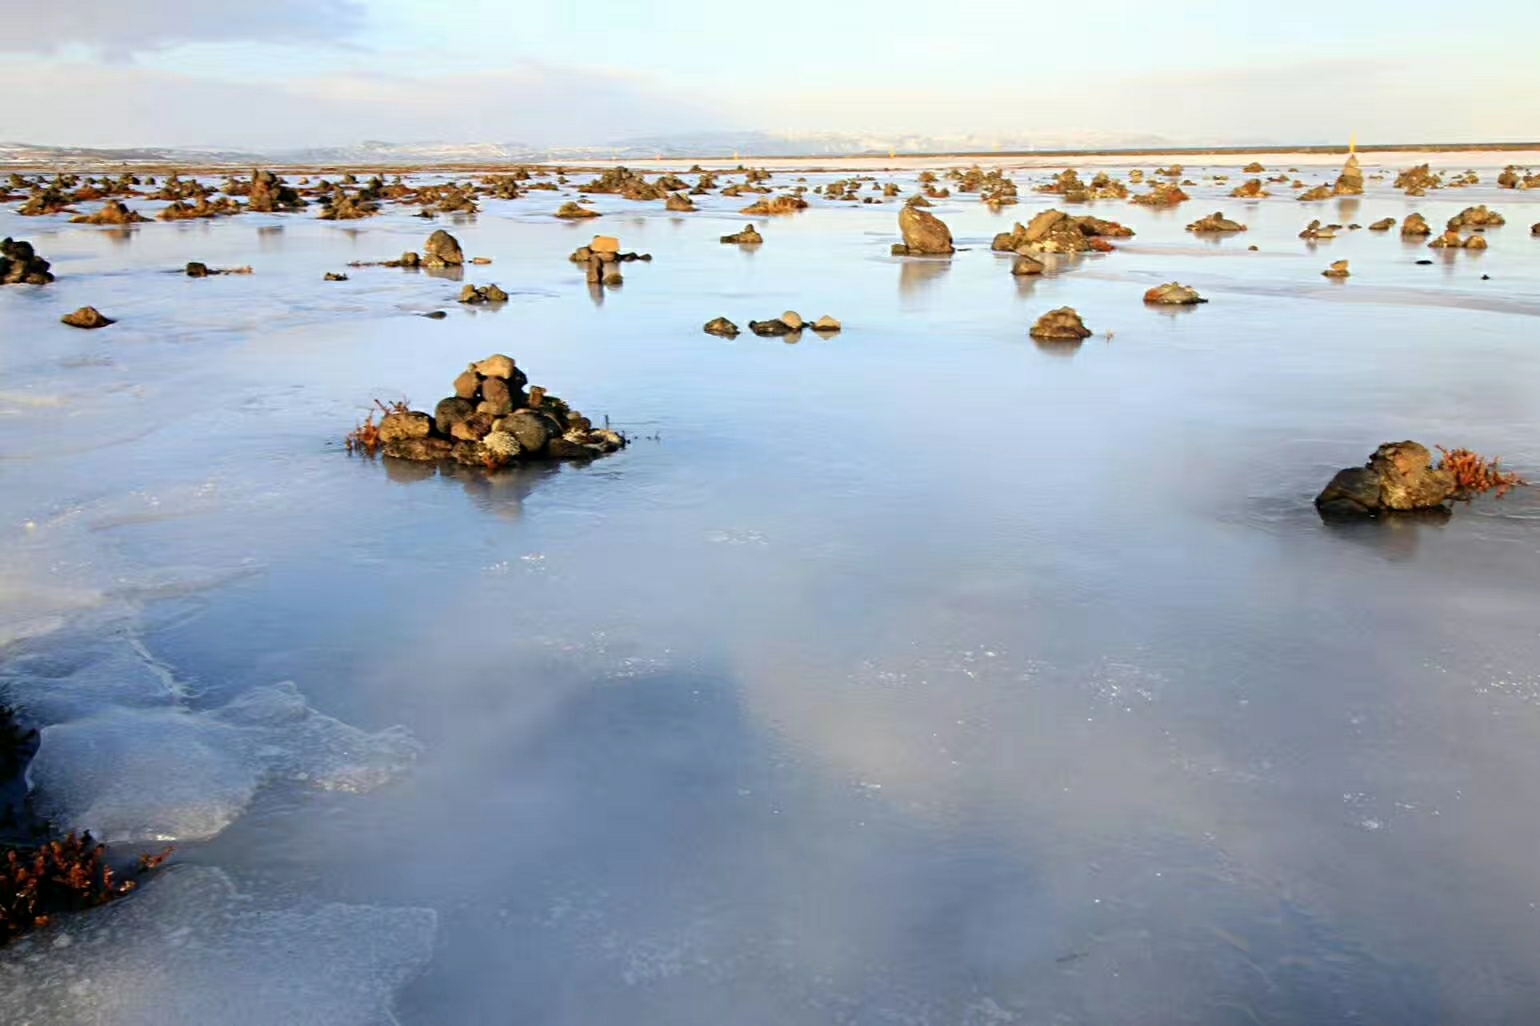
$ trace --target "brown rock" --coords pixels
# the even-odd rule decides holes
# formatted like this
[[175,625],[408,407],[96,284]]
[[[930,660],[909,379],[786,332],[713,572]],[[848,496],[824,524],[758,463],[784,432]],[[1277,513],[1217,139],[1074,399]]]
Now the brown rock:
[[456,397],[467,400],[474,400],[480,386],[480,380],[473,365],[455,378],[453,386]]
[[435,461],[450,458],[454,446],[448,439],[436,437],[416,437],[402,439],[384,444],[382,451],[385,456],[401,459],[423,462]]
[[456,267],[464,265],[464,257],[459,243],[451,234],[441,229],[434,231],[425,244],[422,259],[424,265],[430,267]]
[[405,440],[426,438],[432,433],[433,421],[424,413],[414,411],[410,412],[393,412],[386,415],[381,421],[378,428],[381,442],[387,444]]
[[92,306],[86,306],[61,317],[61,323],[83,329],[96,329],[115,323],[115,320],[105,316]]
[[1042,315],[1029,331],[1029,335],[1036,339],[1056,341],[1073,340],[1081,340],[1090,336],[1092,332],[1086,328],[1079,314],[1070,307],[1062,307]]
[[1345,278],[1350,276],[1349,263],[1347,260],[1339,260],[1332,263],[1328,269],[1322,272],[1323,276],[1331,278]]
[[762,244],[764,238],[750,223],[740,232],[733,234],[721,236],[720,241],[725,244],[754,245]]
[[1209,302],[1198,294],[1196,290],[1175,282],[1171,282],[1147,290],[1143,300],[1146,304],[1161,305],[1194,305]]
[[898,219],[906,255],[950,255],[955,251],[951,233],[947,226],[932,214],[910,205],[901,208]]
[[1185,229],[1190,232],[1201,233],[1230,233],[1243,232],[1247,230],[1247,226],[1225,218],[1221,212],[1217,211],[1190,224]]
[[703,329],[706,333],[723,338],[734,338],[740,334],[740,329],[732,322],[724,317],[717,317],[705,324]]
[[485,359],[480,361],[473,365],[474,372],[483,377],[507,379],[513,378],[516,373],[516,364],[512,358],[503,354],[495,354]]
[[598,212],[581,206],[575,202],[570,201],[563,204],[556,212],[554,216],[563,219],[577,219],[592,218],[600,216]]
[[1447,470],[1433,468],[1430,452],[1417,442],[1405,441],[1381,445],[1362,468],[1350,468],[1339,472],[1315,500],[1316,507],[1325,515],[1371,515],[1384,511],[1411,511],[1441,507],[1455,496],[1456,488],[1455,476]]
[[549,420],[541,414],[531,410],[521,410],[500,421],[502,430],[514,437],[523,452],[532,454],[544,451],[549,441],[555,433]]

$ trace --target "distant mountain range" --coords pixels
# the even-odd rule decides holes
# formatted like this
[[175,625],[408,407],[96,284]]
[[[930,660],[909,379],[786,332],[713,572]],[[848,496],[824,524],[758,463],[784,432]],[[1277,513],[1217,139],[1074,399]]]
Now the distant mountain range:
[[247,166],[256,163],[316,165],[443,164],[669,158],[836,156],[1118,148],[1156,149],[1173,143],[1154,135],[1127,136],[1095,134],[1060,137],[959,135],[943,137],[844,133],[704,132],[619,140],[608,144],[577,147],[540,147],[522,143],[461,143],[439,142],[401,143],[366,141],[354,145],[269,151],[162,147],[110,148],[60,147],[0,142],[0,165],[97,164],[167,164]]

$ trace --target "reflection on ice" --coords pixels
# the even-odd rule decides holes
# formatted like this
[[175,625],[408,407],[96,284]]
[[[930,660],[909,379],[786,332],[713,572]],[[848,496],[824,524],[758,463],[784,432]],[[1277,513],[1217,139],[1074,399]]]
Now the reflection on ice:
[[223,872],[206,867],[179,866],[166,870],[137,893],[93,914],[68,918],[54,930],[37,934],[0,954],[0,1015],[5,1022],[35,1026],[205,1026],[240,1023],[244,1026],[387,1026],[397,1021],[392,1009],[394,992],[426,963],[431,954],[437,919],[432,910],[327,904],[305,910],[263,908],[237,892]]

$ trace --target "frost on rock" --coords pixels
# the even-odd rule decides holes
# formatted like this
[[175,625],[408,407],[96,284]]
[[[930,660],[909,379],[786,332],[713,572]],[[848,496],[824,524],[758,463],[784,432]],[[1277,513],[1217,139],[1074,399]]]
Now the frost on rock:
[[5,1022],[38,1026],[385,1026],[397,1022],[392,1012],[393,995],[430,960],[437,919],[433,910],[325,904],[306,911],[261,909],[236,892],[223,872],[208,867],[178,866],[165,871],[135,895],[86,916],[69,917],[52,930],[33,935],[0,954],[0,1016]]
[[179,707],[156,709],[114,708],[86,718],[45,727],[26,778],[38,810],[62,830],[87,830],[106,843],[206,840],[220,833],[247,808],[259,788],[269,781],[290,780],[327,790],[363,792],[379,785],[414,761],[419,746],[402,727],[370,734],[310,709],[292,682],[251,689],[220,709],[198,713]]

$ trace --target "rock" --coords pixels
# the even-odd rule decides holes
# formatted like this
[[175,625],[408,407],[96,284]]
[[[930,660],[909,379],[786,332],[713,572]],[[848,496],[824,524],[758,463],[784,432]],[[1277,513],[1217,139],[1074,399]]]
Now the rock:
[[1488,248],[1488,243],[1485,237],[1480,235],[1473,234],[1466,238],[1463,244],[1464,248],[1469,249],[1480,250]]
[[697,208],[691,199],[684,193],[675,192],[669,194],[665,202],[665,210],[679,212],[694,212]]
[[349,277],[346,273],[331,272],[326,272],[323,276],[323,281],[336,282],[349,281]]
[[732,322],[724,317],[717,317],[705,324],[703,329],[706,333],[723,338],[734,338],[740,334],[740,329]]
[[1368,230],[1379,232],[1388,231],[1396,225],[1396,218],[1392,217],[1387,217],[1372,223],[1368,226]]
[[472,400],[476,397],[480,384],[480,378],[476,372],[474,364],[455,378],[453,386],[456,397],[467,400]]
[[1224,218],[1222,212],[1216,212],[1188,225],[1185,230],[1197,233],[1228,233],[1243,232],[1247,230],[1246,226],[1234,221]]
[[[1046,237],[1054,227],[1063,223],[1069,219],[1069,215],[1055,209],[1049,209],[1034,216],[1021,232],[1021,243],[1035,243]],[[1013,245],[1012,249],[1018,248]]]
[[1299,234],[1298,238],[1309,240],[1325,240],[1335,238],[1335,226],[1323,226],[1319,219],[1314,219]]
[[403,253],[400,259],[396,262],[398,266],[405,268],[415,268],[421,265],[421,258],[416,252],[408,251]]
[[841,322],[829,315],[824,315],[819,318],[809,326],[816,332],[827,334],[837,333],[842,330]]
[[1269,194],[1264,190],[1262,180],[1253,177],[1230,192],[1230,196],[1236,198],[1264,198]]
[[1147,304],[1166,305],[1194,305],[1208,302],[1192,288],[1173,282],[1154,287],[1146,291],[1143,301]]
[[1345,278],[1350,276],[1349,263],[1347,260],[1339,260],[1332,263],[1328,269],[1322,272],[1323,275],[1332,278]]
[[1178,185],[1163,182],[1153,184],[1149,193],[1133,197],[1131,202],[1141,205],[1154,207],[1173,206],[1186,201],[1191,198]]
[[30,243],[6,237],[0,243],[0,285],[21,284],[46,284],[53,281],[54,277],[50,271],[50,262],[39,257]]
[[1333,187],[1333,193],[1338,196],[1349,195],[1361,195],[1364,190],[1364,176],[1356,155],[1350,154]]
[[605,265],[601,278],[602,285],[609,287],[618,287],[624,283],[623,275],[618,265],[613,263]]
[[404,440],[425,438],[431,434],[434,426],[434,421],[422,412],[396,412],[387,413],[378,426],[380,441],[386,444]]
[[194,261],[186,264],[185,269],[186,276],[194,278],[201,278],[209,276],[210,271],[206,264]]
[[429,268],[458,267],[464,264],[463,252],[458,241],[446,231],[441,229],[433,232],[425,244],[422,256],[422,263]]
[[416,438],[405,438],[392,442],[384,443],[382,451],[386,456],[402,459],[423,462],[430,462],[450,458],[454,444],[446,438],[438,437],[418,437]]
[[608,254],[618,254],[620,250],[620,242],[617,237],[596,235],[587,248],[591,253]]
[[746,226],[741,232],[720,237],[720,241],[725,244],[756,245],[763,243],[763,238],[751,224]]
[[456,421],[451,426],[449,434],[454,440],[474,442],[478,441],[492,430],[495,418],[489,413],[478,409],[465,419]]
[[1026,253],[1020,253],[1013,258],[1011,269],[1011,275],[1016,276],[1031,276],[1043,274],[1046,268],[1045,263]]
[[906,255],[950,255],[955,251],[951,233],[947,226],[932,214],[910,205],[901,208],[898,220]]
[[749,320],[748,325],[749,329],[756,335],[763,337],[778,337],[792,334],[795,329],[780,319],[772,319],[768,321],[759,321]]
[[145,222],[149,219],[128,208],[122,201],[114,199],[107,201],[99,211],[91,215],[81,215],[71,218],[71,222],[96,225],[124,225]]
[[1405,190],[1409,195],[1423,195],[1428,188],[1439,188],[1443,186],[1442,176],[1430,171],[1430,166],[1425,163],[1399,173],[1394,181],[1394,188]]
[[764,199],[740,210],[740,214],[766,216],[789,215],[808,208],[808,203],[799,196],[795,195],[783,195]]
[[1418,237],[1430,235],[1432,230],[1423,216],[1419,213],[1414,212],[1406,217],[1402,222],[1401,235],[1405,237]]
[[283,180],[269,170],[254,170],[247,193],[248,199],[247,209],[254,212],[269,212],[290,211],[302,209],[308,204],[296,190],[286,185]]
[[67,325],[84,329],[94,329],[104,327],[117,322],[100,313],[97,309],[91,306],[84,306],[73,312],[62,316],[61,322]]
[[479,412],[486,412],[495,417],[502,417],[511,413],[514,408],[513,393],[507,380],[496,377],[488,377],[480,383],[482,402],[477,408]]
[[1090,336],[1092,332],[1086,328],[1079,314],[1071,307],[1062,307],[1042,315],[1029,331],[1029,335],[1036,339],[1056,341],[1071,340],[1081,340]]
[[474,372],[482,377],[493,378],[510,379],[519,378],[519,388],[528,380],[517,370],[515,361],[509,356],[502,354],[495,354],[472,365]]
[[804,320],[794,311],[785,311],[781,317],[780,320],[794,330],[799,330],[804,327]]
[[1452,472],[1433,468],[1431,454],[1423,445],[1409,441],[1381,444],[1364,467],[1341,470],[1315,499],[1315,505],[1323,515],[1352,516],[1374,515],[1386,511],[1407,511],[1431,509],[1443,506],[1456,495],[1456,481]]
[[1264,166],[1258,162],[1254,161],[1247,165],[1242,169],[1243,173],[1252,174],[1258,174],[1265,173],[1266,170]]
[[1302,202],[1317,202],[1331,199],[1335,194],[1332,186],[1323,184],[1312,188],[1300,194],[1297,198]]
[[462,303],[475,305],[479,304],[498,303],[506,302],[508,298],[507,293],[495,284],[482,287],[468,284],[463,286],[457,301]]
[[570,201],[563,204],[556,212],[554,216],[563,219],[581,219],[601,216],[598,212],[581,206],[575,202]]
[[425,318],[437,320],[442,320],[448,317],[447,311],[442,310],[435,310],[420,314]]
[[471,401],[457,397],[442,399],[436,406],[433,419],[437,433],[444,436],[450,436],[455,425],[466,420],[475,415],[475,406]]
[[513,437],[523,452],[532,454],[542,452],[555,433],[550,422],[543,414],[530,410],[521,410],[500,421],[501,429]]
[[1484,205],[1467,208],[1448,220],[1446,230],[1472,229],[1480,230],[1490,227],[1498,227],[1505,224],[1505,218],[1498,212],[1490,210]]

